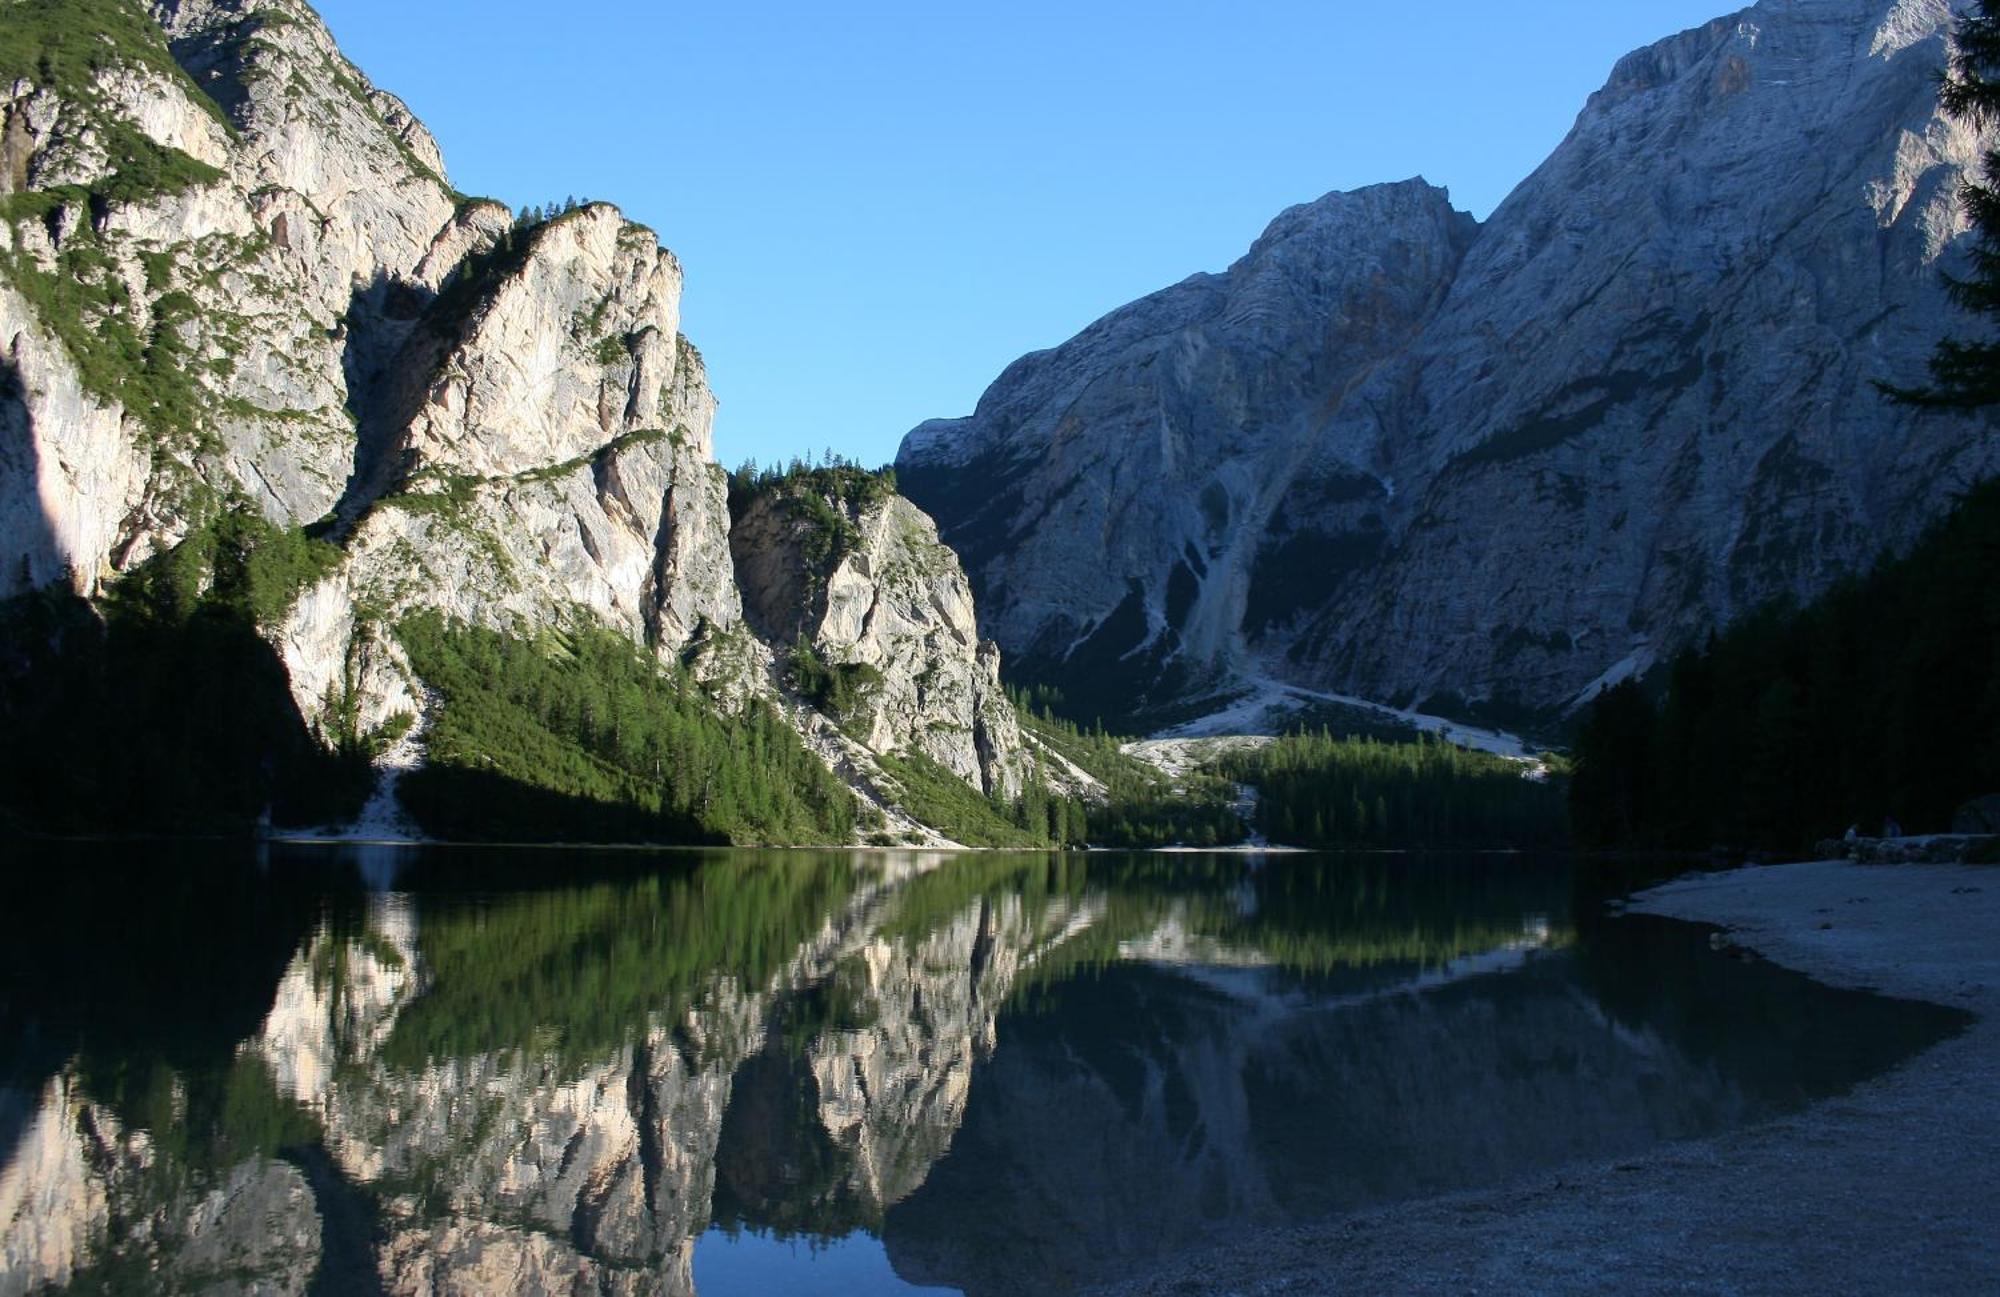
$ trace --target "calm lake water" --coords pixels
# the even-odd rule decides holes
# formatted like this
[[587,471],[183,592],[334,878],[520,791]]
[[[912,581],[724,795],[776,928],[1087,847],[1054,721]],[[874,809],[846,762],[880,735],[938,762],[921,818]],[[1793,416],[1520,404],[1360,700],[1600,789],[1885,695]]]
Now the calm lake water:
[[1131,1273],[1172,1247],[1632,1152],[1797,1108],[1888,1067],[1960,1025],[1952,1012],[1822,986],[1710,947],[1703,928],[1603,914],[1562,861],[1511,857],[617,852],[149,845],[12,847],[0,962],[0,1295],[69,1283],[80,1290],[450,1291],[752,1294],[1058,1291]]

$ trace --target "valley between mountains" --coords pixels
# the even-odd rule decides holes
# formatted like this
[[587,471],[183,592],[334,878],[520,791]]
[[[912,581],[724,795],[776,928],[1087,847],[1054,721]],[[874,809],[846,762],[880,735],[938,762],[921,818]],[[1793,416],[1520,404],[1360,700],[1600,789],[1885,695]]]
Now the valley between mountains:
[[[1620,59],[1559,147],[1483,220],[1421,176],[1328,195],[1282,210],[1235,264],[1169,285],[1002,369],[972,412],[911,428],[893,461],[716,462],[729,409],[683,320],[684,267],[635,205],[462,192],[429,128],[347,57],[307,0],[0,0],[0,833],[12,893],[0,916],[0,1293],[907,1294],[2000,1290],[2000,1031],[1994,1027],[2000,770],[2000,0],[1762,0]],[[623,159],[699,138],[607,118]],[[758,8],[751,50],[825,53]],[[1191,186],[1221,182],[1178,134]]]
[[[1938,106],[1954,11],[1942,0],[1766,1],[1623,59],[1558,150],[1483,223],[1420,178],[1326,197],[1285,211],[1235,266],[1169,287],[1006,369],[971,414],[911,431],[892,471],[831,459],[729,473],[713,459],[718,402],[680,318],[682,267],[654,233],[605,202],[521,208],[455,190],[440,145],[396,96],[369,83],[300,0],[11,0],[0,68],[0,595],[6,596],[4,823],[28,831],[290,831],[522,839],[912,845],[1225,844],[1257,830],[1231,811],[1258,770],[1167,773],[1117,737],[1309,731],[1401,742],[1428,734],[1511,758],[1568,741],[1579,708],[1774,599],[1806,600],[1917,540],[2000,456],[1983,415],[1920,413],[1881,397],[1873,383],[1915,374],[1953,321],[1944,283],[1972,238],[1957,190],[1993,137]],[[1411,815],[1372,785],[1332,816],[1367,841]],[[1448,776],[1481,788],[1550,766],[1497,760]]]

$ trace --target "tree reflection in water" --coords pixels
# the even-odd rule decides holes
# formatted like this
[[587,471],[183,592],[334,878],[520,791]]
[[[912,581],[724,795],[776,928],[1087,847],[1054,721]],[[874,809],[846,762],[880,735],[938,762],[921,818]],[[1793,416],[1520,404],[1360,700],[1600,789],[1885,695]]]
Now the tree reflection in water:
[[387,864],[339,849],[203,847],[37,847],[32,889],[7,917],[0,1153],[0,1294],[60,1283],[102,1289],[692,1293],[697,1272],[740,1275],[770,1265],[887,1277],[981,1294],[1062,1289],[1216,1234],[1474,1185],[1756,1119],[1851,1085],[1955,1027],[1953,1014],[1842,991],[1709,950],[1700,930],[1573,905],[1567,864],[1509,856],[1407,857],[408,850]]

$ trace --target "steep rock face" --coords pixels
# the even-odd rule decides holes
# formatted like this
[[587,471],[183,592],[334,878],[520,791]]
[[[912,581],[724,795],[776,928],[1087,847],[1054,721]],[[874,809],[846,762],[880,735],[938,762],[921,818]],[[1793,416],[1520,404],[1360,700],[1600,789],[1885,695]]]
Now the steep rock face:
[[[16,426],[0,491],[41,498],[42,510],[8,510],[0,538],[5,594],[46,583],[50,572],[69,572],[81,592],[176,541],[223,498],[241,498],[278,523],[312,522],[334,507],[354,466],[355,434],[347,369],[358,337],[371,337],[428,289],[417,269],[453,220],[455,200],[442,179],[384,120],[374,94],[307,7],[278,0],[157,6],[158,33],[118,31],[93,79],[21,78],[0,109],[19,144],[13,189],[20,197],[5,224],[5,336],[20,381],[6,413]],[[124,4],[98,4],[136,29]]]
[[802,510],[787,491],[811,490],[809,484],[765,492],[749,501],[730,536],[749,620],[772,643],[790,647],[803,637],[817,656],[836,671],[862,669],[857,697],[844,721],[869,749],[881,753],[917,751],[991,794],[1017,795],[1028,773],[1018,721],[1000,683],[998,649],[980,640],[968,582],[953,552],[940,543],[934,522],[907,500],[890,492],[866,502],[835,498],[822,501],[849,538],[842,553],[818,555],[829,544],[825,521]]
[[[0,366],[0,590],[13,593],[59,583],[86,593],[96,588],[98,555],[107,555],[117,542],[123,522],[146,487],[148,458],[132,440],[120,435],[121,412],[90,395],[50,339],[40,332],[25,300],[9,287],[0,284],[0,337],[6,338],[7,354]],[[31,395],[26,375],[40,378]]]
[[[104,32],[102,49],[0,69],[0,599],[54,585],[87,597],[231,513],[255,511],[279,528],[314,528],[343,550],[264,629],[283,661],[300,714],[326,738],[370,732],[429,700],[394,640],[396,620],[418,609],[516,634],[583,620],[613,627],[667,661],[690,662],[727,707],[777,692],[768,649],[741,635],[725,476],[711,458],[715,404],[698,351],[679,331],[682,269],[651,232],[602,203],[531,221],[449,188],[437,144],[399,99],[371,86],[299,0],[77,0]],[[1021,749],[989,655],[921,630],[894,640],[898,653],[939,652],[947,689],[900,697],[883,743],[946,730],[980,737],[928,745],[982,788],[1017,788]],[[61,49],[69,16],[34,6],[15,44]],[[969,607],[936,614],[970,637]],[[809,736],[827,727],[822,717],[794,715]]]
[[364,78],[344,60],[310,9],[279,0],[156,7],[162,30],[150,40],[107,36],[117,53],[87,81],[25,77],[14,82],[0,108],[12,140],[12,190],[40,201],[14,207],[5,233],[6,278],[40,310],[0,320],[21,382],[8,416],[29,435],[10,434],[6,494],[22,494],[22,478],[39,478],[42,511],[8,511],[0,537],[1,592],[11,593],[67,572],[81,592],[180,537],[214,494],[242,495],[278,522],[312,521],[333,506],[352,467],[353,436],[344,371],[347,335],[392,308],[387,287],[408,278],[454,210],[445,183],[384,121]]
[[[1919,380],[1932,343],[1966,323],[1947,306],[1940,279],[1966,234],[1954,193],[1982,138],[1939,114],[1934,77],[1944,60],[1952,8],[1942,0],[1767,1],[1624,59],[1558,151],[1487,220],[1395,353],[1372,365],[1340,354],[1351,325],[1338,295],[1304,280],[1285,309],[1332,324],[1329,342],[1292,346],[1282,361],[1299,373],[1332,364],[1337,402],[1249,405],[1245,423],[1289,425],[1282,453],[1250,453],[1212,433],[1203,458],[1272,488],[1265,509],[1232,513],[1224,551],[1253,557],[1216,569],[1216,543],[1185,523],[1148,536],[1116,504],[1124,475],[1140,478],[1188,517],[1207,490],[1162,469],[1151,426],[1093,412],[1152,400],[1151,373],[1116,365],[1114,323],[1155,309],[1143,303],[1003,375],[970,422],[918,428],[898,457],[903,479],[963,548],[994,637],[1010,652],[1036,651],[1057,678],[1087,680],[1103,658],[1148,650],[1176,631],[1179,658],[1155,658],[1154,679],[1176,686],[1172,670],[1272,676],[1387,700],[1561,708],[1608,675],[1638,670],[1773,595],[1806,596],[1916,534],[1958,488],[2000,464],[1983,422],[1902,411],[1875,394],[1871,379]],[[1130,552],[1188,566],[1178,598],[1156,578],[1126,593],[1095,576]],[[1110,386],[1064,415],[1076,392],[1053,379],[1089,352]],[[1006,470],[1019,496],[995,510],[964,504],[954,490]],[[1244,590],[1241,615],[1215,619],[1204,563]],[[1108,449],[1093,463],[1066,460],[1069,446],[1097,436]],[[1235,399],[1236,385],[1218,382],[1211,400]]]
[[[433,352],[419,363],[400,365],[397,377],[418,390],[389,392],[389,401],[407,400],[416,409],[396,433],[406,469],[482,477],[509,476],[589,454],[610,438],[659,425],[664,417],[681,413],[666,406],[681,348],[677,345],[681,268],[644,228],[629,224],[608,204],[595,204],[536,228],[497,257],[509,264],[494,274],[464,266],[465,314],[446,309],[425,316],[422,338],[406,343],[405,353]],[[704,426],[700,449],[708,451]]]
[[[533,628],[582,612],[671,657],[702,633],[728,630],[742,618],[728,556],[727,482],[711,458],[714,407],[698,352],[677,333],[680,269],[645,230],[599,203],[529,231],[475,241],[473,259],[406,333],[364,422],[363,455],[350,495],[349,562],[296,604],[280,636],[296,693],[317,703],[347,685],[353,662],[371,664],[393,656],[372,628],[414,608],[434,608],[464,620],[511,629]],[[360,690],[366,724],[408,707],[408,694],[390,687]]]
[[1086,676],[1105,687],[1158,672],[1172,688],[1236,648],[1259,543],[1294,478],[1305,476],[1364,506],[1387,496],[1366,446],[1331,444],[1326,430],[1361,378],[1404,348],[1443,295],[1475,227],[1439,189],[1414,181],[1328,197],[1283,213],[1245,257],[1223,275],[1200,275],[1113,313],[1062,347],[1019,360],[994,384],[970,419],[928,423],[909,435],[898,458],[899,479],[915,500],[943,519],[943,536],[968,562],[987,631],[1032,671]]
[[1961,174],[1979,156],[1980,138],[1938,114],[1933,77],[1943,59],[1950,7],[1939,1],[1759,6],[1627,58],[1587,108],[1566,144],[1495,213],[1445,307],[1408,365],[1410,400],[1391,404],[1380,435],[1405,477],[1428,485],[1410,504],[1396,559],[1375,589],[1302,622],[1297,662],[1385,696],[1442,692],[1544,703],[1573,698],[1609,667],[1641,666],[1774,595],[1806,596],[1914,536],[1956,490],[2000,463],[1982,422],[1909,414],[1876,395],[1872,378],[1920,379],[1933,342],[1967,323],[1944,304],[1939,269],[1966,228],[1955,198]]

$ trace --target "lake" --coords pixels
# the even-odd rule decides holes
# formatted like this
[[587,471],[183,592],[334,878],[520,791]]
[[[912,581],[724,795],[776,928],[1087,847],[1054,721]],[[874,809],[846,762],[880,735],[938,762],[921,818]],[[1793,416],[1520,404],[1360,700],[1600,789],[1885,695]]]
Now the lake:
[[1704,928],[1607,912],[1566,860],[1504,855],[999,854],[567,850],[137,843],[10,845],[9,903],[0,925],[0,1295],[56,1284],[92,1291],[775,1293],[1043,1293],[1114,1279],[1204,1241],[1615,1157],[1794,1110],[1880,1072],[1962,1025],[1952,1011],[1839,990],[1711,945]]

